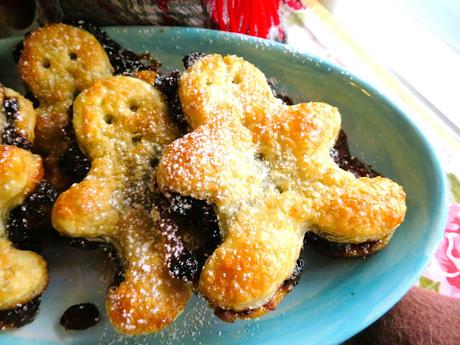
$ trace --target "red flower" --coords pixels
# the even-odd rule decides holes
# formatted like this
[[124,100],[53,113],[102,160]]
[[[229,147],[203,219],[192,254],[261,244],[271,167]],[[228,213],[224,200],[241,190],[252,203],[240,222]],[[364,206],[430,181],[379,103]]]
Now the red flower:
[[458,292],[460,292],[460,205],[451,205],[449,210],[448,221],[442,241],[436,252],[435,256],[446,280],[451,287]]

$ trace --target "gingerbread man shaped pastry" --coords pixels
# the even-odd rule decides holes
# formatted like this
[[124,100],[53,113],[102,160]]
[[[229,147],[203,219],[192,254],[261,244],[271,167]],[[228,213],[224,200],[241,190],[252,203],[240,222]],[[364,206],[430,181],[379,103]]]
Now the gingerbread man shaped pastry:
[[404,192],[401,186],[387,178],[358,178],[338,167],[329,154],[339,134],[341,118],[337,109],[325,103],[306,103],[288,106],[274,96],[262,72],[244,59],[234,56],[206,55],[193,64],[181,77],[178,91],[183,111],[192,131],[167,147],[158,167],[157,181],[161,190],[212,202],[215,206],[223,241],[205,263],[198,284],[199,290],[216,310],[217,315],[226,320],[255,317],[275,307],[289,289],[285,284],[294,272],[302,247],[305,233],[311,231],[330,241],[342,243],[359,243],[369,241],[380,241],[382,247],[387,243],[397,226],[403,221],[406,209]]
[[114,70],[103,47],[93,35],[82,29],[64,24],[52,24],[36,30],[26,37],[18,64],[19,74],[26,87],[38,101],[35,150],[44,156],[47,177],[59,190],[63,190],[75,180],[72,176],[67,176],[62,170],[59,160],[71,144],[69,136],[64,130],[70,121],[69,110],[77,94],[88,87],[97,80],[111,75]]
[[118,331],[128,334],[143,334],[158,331],[171,323],[183,309],[192,292],[184,283],[169,276],[165,258],[165,243],[151,216],[156,192],[152,182],[155,168],[163,148],[178,136],[177,130],[168,118],[167,107],[162,95],[148,83],[132,77],[118,76],[99,80],[79,95],[73,105],[75,133],[80,146],[92,161],[91,169],[82,182],[76,184],[59,196],[53,208],[52,221],[55,228],[63,235],[73,237],[83,237],[90,240],[110,242],[115,246],[122,260],[124,280],[117,286],[110,288],[106,301],[106,308],[109,320]]

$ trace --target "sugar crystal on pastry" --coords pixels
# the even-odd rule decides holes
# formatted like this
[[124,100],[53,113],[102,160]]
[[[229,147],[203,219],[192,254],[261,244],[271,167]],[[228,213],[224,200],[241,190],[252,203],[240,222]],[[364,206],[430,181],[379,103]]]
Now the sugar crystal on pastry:
[[155,76],[153,69],[157,67],[151,58],[146,61],[132,52],[123,48],[117,43],[109,38],[107,34],[96,26],[80,21],[75,26],[64,24],[51,24],[33,31],[27,35],[22,45],[18,51],[18,66],[19,74],[29,92],[38,102],[37,138],[34,149],[44,156],[47,178],[61,191],[67,188],[71,183],[80,181],[88,169],[73,135],[71,105],[77,95],[97,80],[115,74],[135,73],[142,69]]
[[113,69],[103,48],[94,36],[84,30],[66,24],[52,24],[33,31],[24,40],[18,63],[19,74],[26,87],[38,102],[35,150],[44,156],[48,179],[60,190],[73,182],[73,177],[64,174],[59,165],[59,159],[71,144],[71,140],[65,130],[69,123],[69,116],[68,111],[76,95],[97,80],[113,74]]

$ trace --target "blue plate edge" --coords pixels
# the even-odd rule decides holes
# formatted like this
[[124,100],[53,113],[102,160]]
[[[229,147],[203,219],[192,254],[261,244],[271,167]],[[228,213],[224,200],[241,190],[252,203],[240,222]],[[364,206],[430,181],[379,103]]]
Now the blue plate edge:
[[[390,97],[380,89],[372,85],[364,79],[352,73],[333,62],[329,60],[307,52],[303,52],[296,49],[277,42],[270,41],[255,37],[244,35],[199,28],[169,27],[137,26],[111,26],[105,28],[109,32],[113,30],[126,30],[126,28],[137,30],[152,30],[160,32],[166,30],[183,34],[184,32],[192,34],[197,32],[202,32],[217,38],[222,36],[237,37],[242,41],[248,42],[249,44],[260,43],[264,46],[271,47],[277,50],[284,50],[308,59],[324,68],[328,67],[338,73],[345,72],[346,77],[351,78],[367,89],[377,94],[389,105],[398,112],[398,113],[409,126],[413,128],[415,133],[426,148],[433,167],[433,171],[437,179],[436,183],[440,192],[437,199],[433,204],[437,205],[436,210],[439,215],[434,222],[434,229],[433,234],[436,238],[429,243],[426,249],[426,260],[422,262],[414,269],[417,273],[401,287],[399,291],[392,296],[391,301],[385,307],[385,311],[379,315],[377,313],[370,318],[359,330],[351,332],[345,332],[342,341],[346,340],[366,327],[376,320],[399,301],[415,283],[423,272],[424,269],[433,255],[442,237],[447,219],[448,209],[448,200],[447,179],[443,165],[437,158],[437,149],[423,133],[419,126],[409,116],[407,111],[403,111],[399,103]],[[9,44],[20,41],[23,37],[18,36],[0,39],[0,44]]]

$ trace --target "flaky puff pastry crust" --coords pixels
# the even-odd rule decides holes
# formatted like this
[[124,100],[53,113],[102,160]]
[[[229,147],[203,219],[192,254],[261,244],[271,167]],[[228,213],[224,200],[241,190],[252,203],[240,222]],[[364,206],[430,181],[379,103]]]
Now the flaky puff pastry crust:
[[[19,108],[19,113],[15,116],[13,125],[18,132],[25,138],[31,142],[33,142],[35,137],[34,131],[36,123],[36,113],[31,102],[17,92],[9,88],[5,87],[0,84],[0,134],[2,134],[3,130],[7,124],[6,114],[3,106],[5,99],[13,99],[17,100]],[[0,140],[1,143],[1,137]]]
[[91,169],[85,179],[60,195],[52,210],[52,221],[55,228],[63,235],[110,242],[116,246],[124,264],[124,280],[119,286],[111,288],[106,299],[106,311],[111,322],[118,331],[129,334],[142,334],[158,331],[172,322],[183,309],[189,298],[191,291],[185,284],[170,277],[166,266],[164,240],[150,215],[155,190],[152,184],[153,170],[152,161],[159,158],[164,146],[178,137],[178,132],[168,118],[166,105],[162,95],[148,83],[131,77],[119,76],[100,80],[84,91],[77,98],[73,107],[75,133],[80,146],[92,161]]
[[0,145],[0,310],[13,309],[20,305],[30,301],[41,294],[47,286],[48,281],[47,266],[43,258],[34,252],[19,250],[13,247],[12,243],[8,240],[6,232],[6,223],[11,210],[22,203],[26,197],[32,192],[43,177],[43,170],[41,158],[23,149],[8,145]]
[[212,305],[218,308],[236,311],[261,308],[275,297],[280,300],[278,292],[284,281],[291,276],[301,249],[304,235],[307,230],[317,232],[329,240],[355,243],[389,238],[395,229],[403,220],[406,211],[405,194],[401,186],[386,178],[357,178],[337,166],[329,155],[340,130],[341,118],[337,109],[325,103],[307,103],[288,106],[274,96],[262,72],[244,59],[234,56],[207,55],[196,62],[181,76],[178,92],[183,111],[193,131],[167,147],[158,167],[157,180],[162,191],[171,191],[196,198],[209,200],[216,205],[218,218],[224,235],[223,242],[206,262],[199,280],[199,289]]
[[87,31],[65,24],[52,24],[36,30],[29,34],[24,41],[23,48],[18,64],[19,74],[26,87],[36,98],[40,102],[37,111],[37,123],[35,149],[44,156],[47,173],[47,177],[57,188],[61,190],[71,183],[61,172],[58,165],[58,159],[67,148],[69,144],[69,139],[63,130],[69,121],[69,109],[77,94],[84,90],[97,80],[109,76],[114,72],[104,49],[95,37]]

